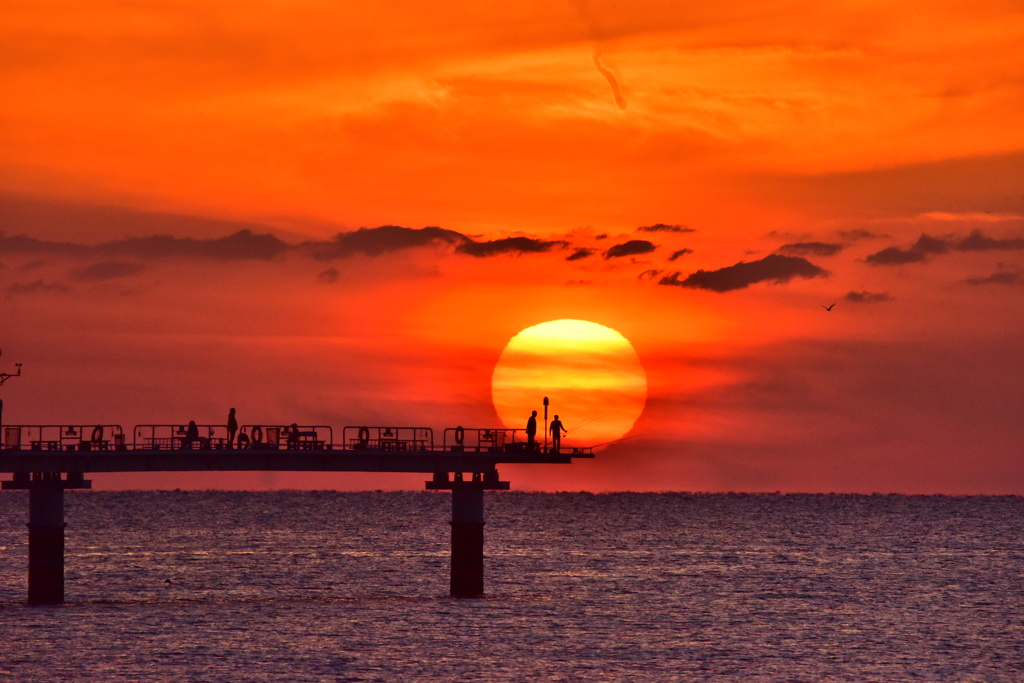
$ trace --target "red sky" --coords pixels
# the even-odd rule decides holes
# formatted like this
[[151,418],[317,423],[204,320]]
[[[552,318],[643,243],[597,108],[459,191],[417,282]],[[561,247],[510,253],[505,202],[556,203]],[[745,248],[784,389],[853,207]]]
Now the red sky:
[[[506,341],[525,327],[563,317],[610,325],[632,341],[648,374],[648,404],[629,441],[606,447],[592,463],[502,471],[520,489],[1024,493],[1024,125],[1024,13],[1019,2],[933,2],[918,7],[892,2],[733,2],[683,7],[673,2],[519,2],[497,8],[477,3],[166,2],[157,8],[114,2],[14,2],[0,8],[0,368],[23,362],[25,374],[0,388],[5,423],[222,421],[231,405],[245,422],[496,426],[489,379]],[[96,476],[96,486],[419,488],[421,476],[206,475]]]

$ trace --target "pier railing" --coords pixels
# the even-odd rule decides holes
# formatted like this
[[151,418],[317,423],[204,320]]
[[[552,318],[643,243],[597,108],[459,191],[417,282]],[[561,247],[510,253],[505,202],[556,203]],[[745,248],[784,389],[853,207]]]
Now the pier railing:
[[343,441],[342,446],[347,449],[358,450],[419,451],[435,451],[435,446],[432,428],[422,427],[346,426],[343,430]]
[[333,429],[326,425],[299,425],[259,424],[257,425],[243,425],[238,433],[237,447],[242,448],[277,450],[278,449],[315,450],[329,449],[333,447]]
[[[192,434],[187,423],[134,425],[127,439],[121,424],[79,425],[4,425],[0,434],[0,451],[8,453],[22,451],[228,451],[332,451],[349,452],[380,451],[392,453],[506,454],[521,456],[555,454],[538,443],[529,444],[524,430],[500,428],[475,428],[453,427],[444,429],[441,442],[436,443],[433,429],[428,427],[349,426],[343,428],[340,444],[335,442],[333,428],[328,425],[243,424],[230,442],[227,428],[220,424],[197,424]],[[592,448],[562,445],[561,453],[584,456],[592,455]]]
[[195,436],[188,436],[188,425],[182,424],[148,424],[146,425],[136,425],[133,430],[133,448],[150,450],[215,449],[226,448],[227,436],[226,427],[219,425],[196,425],[197,430]]
[[18,450],[43,450],[47,451],[58,450],[64,451],[73,450],[90,451],[97,450],[126,449],[125,435],[121,426],[112,424],[99,424],[95,425],[4,425],[2,443],[3,449]]

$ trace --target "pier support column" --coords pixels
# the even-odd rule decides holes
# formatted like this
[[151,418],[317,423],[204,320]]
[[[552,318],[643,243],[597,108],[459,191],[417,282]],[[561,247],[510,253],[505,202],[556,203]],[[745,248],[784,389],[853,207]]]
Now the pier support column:
[[29,548],[28,603],[32,605],[45,605],[62,604],[64,600],[64,549],[65,545],[64,490],[60,475],[47,473],[39,480],[33,480],[29,490]]
[[438,473],[425,486],[430,490],[452,490],[452,496],[450,596],[460,598],[472,598],[484,596],[484,559],[483,552],[484,530],[484,491],[489,489],[496,490],[508,490],[509,482],[500,481],[496,470],[485,473],[474,473],[469,481],[463,479],[462,473],[456,473],[453,480],[449,480],[448,473]]
[[450,596],[466,598],[478,597],[484,595],[483,564],[484,523],[483,487],[482,482],[474,481],[453,482],[452,495],[451,547],[451,567]]
[[64,490],[68,488],[91,488],[91,482],[85,480],[81,473],[70,473],[64,480],[59,473],[15,474],[14,481],[3,481],[2,489],[29,489],[29,531],[28,605],[58,605],[64,603],[64,553],[65,547]]

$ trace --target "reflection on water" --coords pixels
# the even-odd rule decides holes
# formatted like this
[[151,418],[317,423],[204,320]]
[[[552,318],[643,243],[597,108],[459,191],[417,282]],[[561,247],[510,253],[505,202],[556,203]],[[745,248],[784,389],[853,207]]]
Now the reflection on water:
[[648,494],[487,494],[487,599],[459,601],[447,598],[449,500],[445,494],[286,492],[76,492],[67,494],[67,605],[60,608],[25,608],[27,495],[6,491],[0,498],[0,680],[283,680],[338,681],[454,680],[505,681],[534,680],[963,680],[1016,681],[1024,679],[1024,588],[1022,582],[1024,499],[1009,497],[799,496]]

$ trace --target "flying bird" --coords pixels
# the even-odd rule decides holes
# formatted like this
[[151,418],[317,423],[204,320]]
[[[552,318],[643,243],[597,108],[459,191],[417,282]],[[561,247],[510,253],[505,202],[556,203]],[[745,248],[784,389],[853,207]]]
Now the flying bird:
[[821,305],[821,307],[825,309],[827,311],[831,311],[832,309],[836,304],[837,303],[833,303],[832,305],[827,306]]

